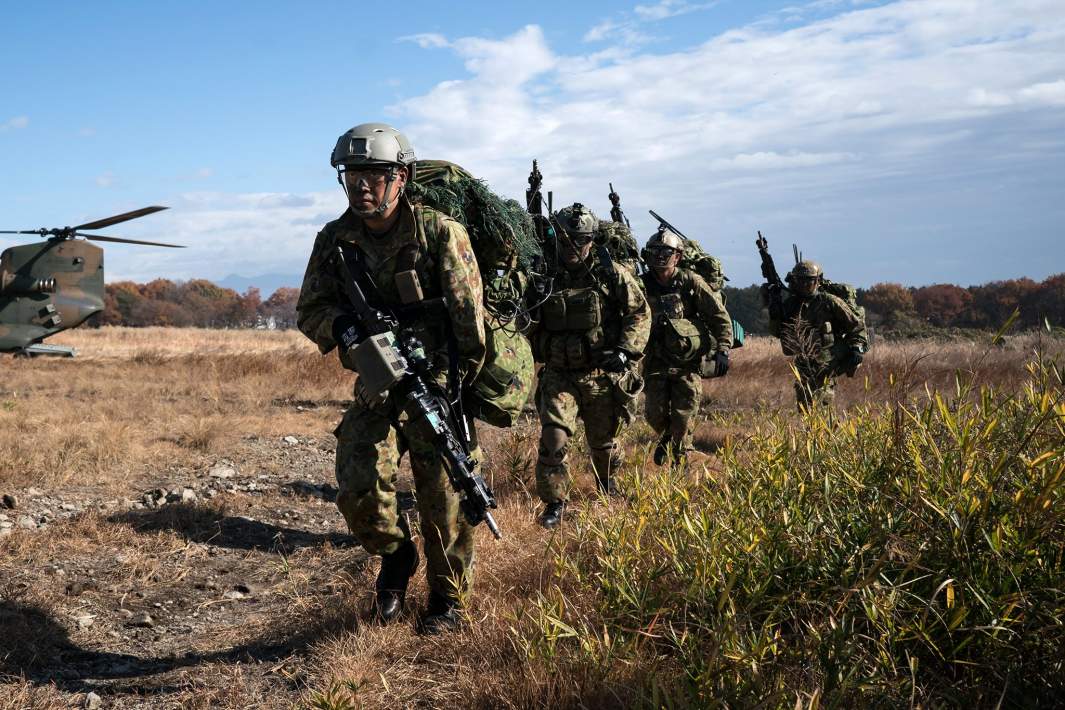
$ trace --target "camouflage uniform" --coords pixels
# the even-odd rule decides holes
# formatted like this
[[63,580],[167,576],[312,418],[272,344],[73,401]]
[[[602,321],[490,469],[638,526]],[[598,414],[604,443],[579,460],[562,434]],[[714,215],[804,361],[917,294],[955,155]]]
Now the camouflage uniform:
[[[641,359],[649,333],[649,309],[637,279],[626,267],[599,264],[594,252],[584,268],[571,272],[560,265],[555,275],[553,296],[541,308],[541,320],[533,339],[536,360],[546,363],[539,373],[537,401],[542,428],[557,427],[572,437],[578,416],[583,420],[593,466],[599,481],[604,484],[623,463],[623,454],[616,439],[622,425],[634,421],[635,399],[641,388],[642,381],[631,365],[621,372],[607,372],[599,367],[604,350],[622,350],[633,360]],[[567,446],[556,452],[546,452],[542,444],[535,472],[538,496],[547,504],[562,502],[568,498],[570,479],[566,462]]]
[[843,300],[836,296],[820,290],[806,298],[790,292],[783,297],[779,314],[770,310],[769,330],[771,334],[779,338],[785,355],[794,356],[794,363],[800,378],[794,385],[799,407],[813,404],[830,405],[834,398],[835,377],[842,372],[847,355],[852,348],[860,348],[864,351],[868,343],[865,324]]
[[[428,425],[407,411],[404,402],[391,393],[369,402],[356,381],[354,402],[335,431],[338,440],[336,470],[339,491],[337,504],[352,533],[369,553],[389,555],[411,536],[397,508],[395,481],[402,452],[409,451],[417,498],[430,589],[446,597],[455,598],[457,586],[469,585],[473,556],[473,531],[462,515]],[[387,235],[373,236],[350,210],[318,233],[297,306],[298,326],[325,354],[336,346],[332,333],[333,319],[349,310],[339,265],[333,256],[340,240],[356,246],[385,306],[401,303],[394,279],[397,267],[417,251],[414,265],[426,299],[444,296],[459,355],[459,369],[467,383],[476,375],[486,353],[481,280],[467,231],[461,224],[436,211],[411,204],[402,197],[399,218]],[[423,342],[438,384],[445,385],[448,363],[446,320],[439,314],[427,314],[403,323]]]
[[682,362],[666,348],[668,339],[675,336],[669,319],[683,319],[698,324],[714,341],[703,349],[708,354],[730,351],[733,338],[732,321],[719,294],[701,277],[693,271],[678,267],[667,285],[660,284],[651,270],[642,276],[653,315],[653,324],[643,367],[646,419],[660,437],[671,435],[675,460],[691,447],[690,421],[697,415],[702,391],[700,367],[702,356]]

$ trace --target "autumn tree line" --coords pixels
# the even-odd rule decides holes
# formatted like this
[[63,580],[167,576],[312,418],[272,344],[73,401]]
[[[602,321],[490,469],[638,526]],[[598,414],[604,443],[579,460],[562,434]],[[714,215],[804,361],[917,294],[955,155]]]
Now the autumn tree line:
[[290,328],[295,326],[297,300],[299,288],[281,287],[263,301],[258,288],[249,288],[243,294],[202,279],[177,282],[165,279],[157,279],[145,284],[123,281],[107,284],[105,290],[105,309],[97,318],[97,325],[198,327],[211,328],[239,328],[262,327]]
[[[865,309],[869,325],[886,336],[930,335],[950,329],[996,330],[1017,310],[1020,314],[1015,326],[1024,329],[1043,327],[1044,319],[1057,326],[1065,325],[1065,276],[1065,272],[1038,282],[1027,278],[999,281],[976,286],[962,287],[950,284],[910,287],[895,283],[880,283],[858,291],[858,301]],[[145,284],[123,281],[106,285],[105,310],[98,318],[98,325],[203,327],[212,328],[267,327],[290,328],[295,326],[295,309],[299,288],[281,287],[264,300],[257,288],[250,288],[242,294],[201,279],[180,282],[158,279]],[[751,334],[767,333],[767,321],[757,284],[745,288],[725,287],[725,293],[729,311]]]
[[[1015,310],[1020,313],[1014,325],[1019,329],[1043,328],[1044,320],[1055,326],[1065,326],[1065,273],[1049,277],[1040,283],[1028,278],[997,281],[975,286],[964,287],[948,284],[910,287],[895,283],[878,283],[867,289],[858,289],[858,303],[866,309],[866,322],[883,335],[900,337],[930,335],[952,330],[996,330],[1008,321]],[[767,332],[767,316],[762,306],[758,285],[745,288],[725,287],[729,311],[750,333],[763,334]]]

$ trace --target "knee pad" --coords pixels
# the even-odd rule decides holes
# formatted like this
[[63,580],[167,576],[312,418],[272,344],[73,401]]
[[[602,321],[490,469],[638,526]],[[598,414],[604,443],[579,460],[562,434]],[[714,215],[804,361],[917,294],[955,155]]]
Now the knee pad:
[[564,429],[557,427],[545,427],[541,434],[538,451],[538,462],[546,466],[560,466],[564,461],[568,452],[568,436]]

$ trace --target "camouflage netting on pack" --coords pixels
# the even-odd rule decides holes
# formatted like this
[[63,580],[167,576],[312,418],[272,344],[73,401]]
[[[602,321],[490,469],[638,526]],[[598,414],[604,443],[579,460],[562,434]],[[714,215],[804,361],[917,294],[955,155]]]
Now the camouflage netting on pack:
[[600,220],[596,238],[596,242],[606,247],[611,257],[614,261],[628,267],[633,273],[637,273],[640,254],[636,240],[628,226],[623,223],[610,220]]
[[485,307],[489,314],[486,324],[487,352],[483,367],[465,397],[468,410],[474,417],[498,427],[511,427],[520,415],[532,391],[534,367],[530,346],[525,336],[509,325],[523,308],[524,294],[532,259],[542,253],[531,217],[517,201],[501,198],[460,166],[445,161],[423,160],[415,163],[415,179],[408,184],[406,194],[412,203],[424,205],[443,212],[464,225],[469,234],[482,276]]
[[415,163],[415,178],[407,187],[407,194],[411,202],[423,204],[445,213],[460,222],[466,227],[483,272],[512,268],[527,270],[533,257],[541,253],[532,220],[524,208],[515,200],[502,198],[491,191],[484,182],[476,178],[459,166],[446,161],[422,160]]

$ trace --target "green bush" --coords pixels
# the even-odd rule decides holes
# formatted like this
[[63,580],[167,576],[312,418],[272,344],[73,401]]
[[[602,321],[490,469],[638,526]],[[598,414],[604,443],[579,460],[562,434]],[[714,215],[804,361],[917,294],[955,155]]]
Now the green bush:
[[1031,363],[1027,382],[1008,394],[958,383],[949,396],[929,391],[919,399],[863,407],[842,416],[813,412],[796,421],[768,420],[739,447],[723,451],[723,473],[713,481],[662,473],[632,475],[627,510],[589,509],[559,549],[557,587],[543,596],[516,631],[526,652],[549,667],[607,688],[627,704],[667,705],[876,706],[924,705],[1048,706],[1065,698],[1065,417],[1061,370],[1052,362]]

